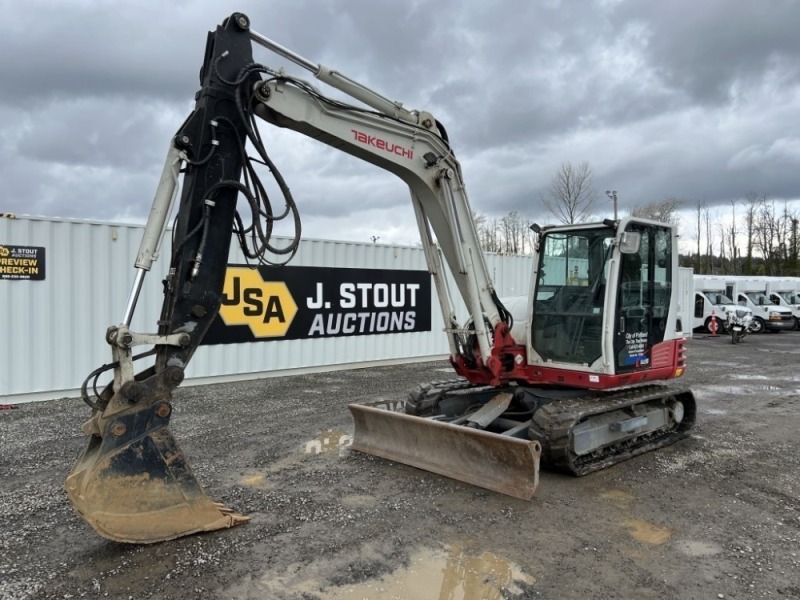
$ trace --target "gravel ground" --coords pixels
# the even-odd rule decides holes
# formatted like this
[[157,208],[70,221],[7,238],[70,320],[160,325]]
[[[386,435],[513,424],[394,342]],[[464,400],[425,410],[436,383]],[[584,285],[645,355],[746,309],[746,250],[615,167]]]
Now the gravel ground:
[[179,389],[171,426],[197,476],[211,497],[251,516],[251,522],[233,529],[147,546],[112,543],[97,536],[68,506],[62,484],[74,458],[85,449],[80,427],[89,412],[79,399],[21,405],[17,410],[0,410],[0,598],[7,600],[66,598],[194,598],[308,600],[380,598],[445,599],[681,598],[800,598],[800,452],[799,448],[800,332],[751,336],[735,347],[726,339],[698,335],[688,344],[689,370],[681,384],[692,385],[700,413],[692,436],[682,442],[580,479],[543,471],[537,497],[527,503],[347,449],[352,425],[346,403],[399,399],[417,382],[447,378],[450,371],[443,361]]

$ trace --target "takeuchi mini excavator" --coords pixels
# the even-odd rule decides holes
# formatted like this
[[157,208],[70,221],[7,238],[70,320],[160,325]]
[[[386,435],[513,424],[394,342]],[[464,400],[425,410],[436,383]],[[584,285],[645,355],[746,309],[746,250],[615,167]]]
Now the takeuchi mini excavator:
[[[287,261],[301,240],[298,209],[258,130],[259,122],[293,130],[397,175],[408,185],[424,251],[441,306],[455,379],[422,384],[397,406],[349,405],[355,424],[353,448],[527,500],[537,487],[540,460],[549,467],[580,476],[681,439],[695,422],[695,399],[689,390],[662,382],[681,375],[685,367],[685,341],[678,313],[676,232],[671,225],[631,218],[557,227],[536,227],[535,262],[529,297],[500,299],[496,294],[480,249],[460,167],[443,126],[428,112],[408,109],[340,73],[302,57],[252,30],[247,15],[235,13],[209,34],[195,108],[172,139],[135,265],[135,278],[121,322],[106,332],[114,360],[88,375],[82,393],[93,412],[82,428],[90,441],[66,480],[67,497],[79,514],[103,536],[121,542],[150,543],[235,525],[247,519],[206,497],[169,429],[174,391],[183,380],[186,367],[219,309],[230,245],[234,234],[246,256],[259,264]],[[169,217],[179,196],[162,310],[155,334],[129,329],[144,277],[157,257]],[[253,61],[253,42],[308,70],[319,80],[360,102],[355,106],[326,96],[309,82]],[[265,164],[283,198],[276,211],[258,174]],[[271,234],[281,219],[293,226],[295,239],[282,246],[272,244]],[[469,314],[458,318],[451,292],[461,296]],[[153,364],[136,373],[134,362],[149,355]],[[114,378],[99,392],[98,377],[111,370]],[[444,269],[448,268],[457,289],[449,289]]]

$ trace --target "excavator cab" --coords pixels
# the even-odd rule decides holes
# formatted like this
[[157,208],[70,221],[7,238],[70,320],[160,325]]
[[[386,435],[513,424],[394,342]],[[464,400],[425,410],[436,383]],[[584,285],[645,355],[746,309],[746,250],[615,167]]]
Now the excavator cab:
[[[543,229],[540,241],[533,296],[529,318],[530,326],[529,363],[560,367],[567,371],[579,370],[597,374],[590,383],[599,384],[591,387],[608,388],[620,386],[620,374],[625,379],[636,379],[629,373],[652,369],[653,348],[665,352],[663,344],[675,346],[684,338],[677,315],[676,291],[672,287],[676,239],[674,228],[665,224],[643,220],[627,219],[618,223],[611,221],[589,225],[564,226]],[[659,371],[659,380],[675,375]],[[559,383],[558,374],[553,372],[550,383]]]
[[[517,344],[525,343],[524,358],[515,345],[505,346],[505,383],[495,385],[460,380],[431,383],[411,393],[405,407],[408,416],[351,404],[356,422],[355,449],[426,469],[528,500],[535,493],[540,458],[550,467],[580,476],[684,438],[695,420],[695,399],[689,390],[651,384],[682,375],[685,364],[684,339],[677,313],[677,291],[672,284],[677,265],[677,237],[673,225],[630,218],[616,221],[541,228],[532,273],[532,292],[526,302],[519,299],[506,303],[514,322],[512,336]],[[431,469],[430,462],[448,455],[447,470]]]

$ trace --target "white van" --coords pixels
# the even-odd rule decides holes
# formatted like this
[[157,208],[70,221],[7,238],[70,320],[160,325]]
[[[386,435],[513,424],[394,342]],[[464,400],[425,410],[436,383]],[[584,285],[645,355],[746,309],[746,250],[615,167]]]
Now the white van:
[[766,331],[780,331],[794,329],[796,322],[792,310],[787,307],[773,304],[767,295],[767,287],[766,278],[742,276],[724,276],[730,295],[739,306],[746,306],[753,311],[754,318],[751,330],[755,333]]
[[728,312],[736,310],[737,305],[727,294],[725,279],[719,276],[699,275],[694,275],[694,311],[692,323],[693,329],[702,328],[712,333],[712,321],[716,321],[718,333],[724,332],[727,326]]
[[800,329],[800,278],[792,278],[770,277],[766,279],[766,292],[770,300],[773,304],[789,308],[792,312],[795,319],[795,329]]

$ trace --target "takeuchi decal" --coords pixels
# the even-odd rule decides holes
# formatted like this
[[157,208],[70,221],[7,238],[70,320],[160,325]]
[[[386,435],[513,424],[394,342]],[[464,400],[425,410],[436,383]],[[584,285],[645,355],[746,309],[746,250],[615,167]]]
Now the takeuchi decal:
[[274,340],[405,333],[431,330],[431,278],[427,271],[309,267],[251,267],[239,265],[228,265],[220,311],[203,340],[203,344],[219,344]]
[[373,147],[404,158],[413,159],[413,150],[404,146],[390,142],[376,136],[373,136],[355,129],[351,129],[355,140],[359,143]]

